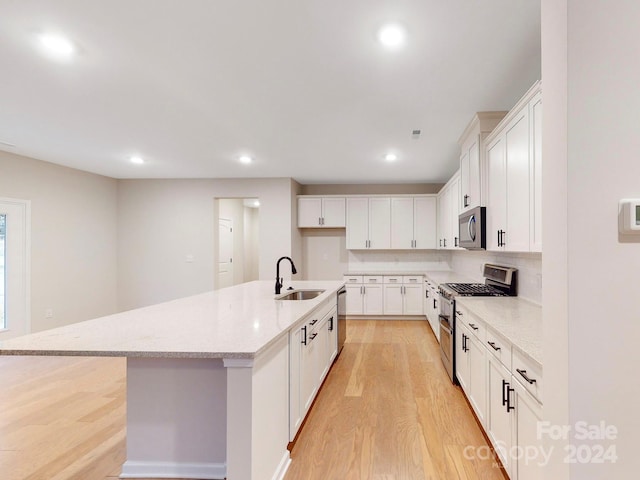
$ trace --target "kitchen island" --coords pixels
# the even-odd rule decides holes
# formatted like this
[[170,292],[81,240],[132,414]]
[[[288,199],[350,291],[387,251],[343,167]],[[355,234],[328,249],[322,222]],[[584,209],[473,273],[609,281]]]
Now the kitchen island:
[[276,300],[271,281],[258,281],[104,317],[0,342],[0,355],[127,356],[127,459],[122,468],[122,478],[185,478],[245,480],[282,478],[290,461],[287,445],[290,439],[290,341],[293,332],[316,312],[336,305],[336,293],[344,282],[290,282],[295,289],[321,289],[325,292],[311,300],[291,301]]

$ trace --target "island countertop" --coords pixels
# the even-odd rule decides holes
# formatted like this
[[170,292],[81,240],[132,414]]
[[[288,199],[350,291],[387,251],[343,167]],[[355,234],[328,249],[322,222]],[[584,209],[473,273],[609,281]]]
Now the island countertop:
[[255,281],[231,287],[81,322],[0,342],[0,355],[45,355],[198,358],[253,358],[329,298],[336,299],[336,292],[345,283],[341,281],[292,281],[285,284],[296,289],[324,289],[324,293],[314,299],[297,301],[275,300],[273,281]]

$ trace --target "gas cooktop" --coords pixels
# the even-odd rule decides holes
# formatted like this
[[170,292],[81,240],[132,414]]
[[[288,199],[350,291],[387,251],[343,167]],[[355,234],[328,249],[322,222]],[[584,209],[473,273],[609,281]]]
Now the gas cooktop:
[[453,291],[456,295],[465,296],[508,296],[506,293],[490,285],[479,283],[447,283],[442,285]]

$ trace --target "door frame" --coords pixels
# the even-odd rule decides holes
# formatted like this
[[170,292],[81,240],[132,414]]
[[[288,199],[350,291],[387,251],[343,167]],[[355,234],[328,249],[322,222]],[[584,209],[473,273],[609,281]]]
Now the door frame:
[[24,236],[22,246],[24,254],[24,274],[22,287],[24,294],[24,310],[25,334],[31,333],[31,266],[31,201],[27,200],[4,197],[0,197],[0,206],[18,207],[21,211],[21,215],[24,223]]

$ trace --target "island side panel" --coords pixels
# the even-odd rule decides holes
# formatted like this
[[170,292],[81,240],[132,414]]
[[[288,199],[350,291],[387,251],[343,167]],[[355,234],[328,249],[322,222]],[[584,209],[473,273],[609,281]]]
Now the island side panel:
[[267,480],[283,478],[290,463],[290,455],[287,449],[289,429],[289,340],[288,335],[284,335],[265,351],[260,353],[253,361],[247,360],[224,359],[227,370],[228,419],[227,442],[227,458],[228,480]]
[[127,358],[127,458],[122,471],[122,478],[179,478],[224,479],[226,475],[226,433],[227,399],[226,372],[221,359],[147,358]]

